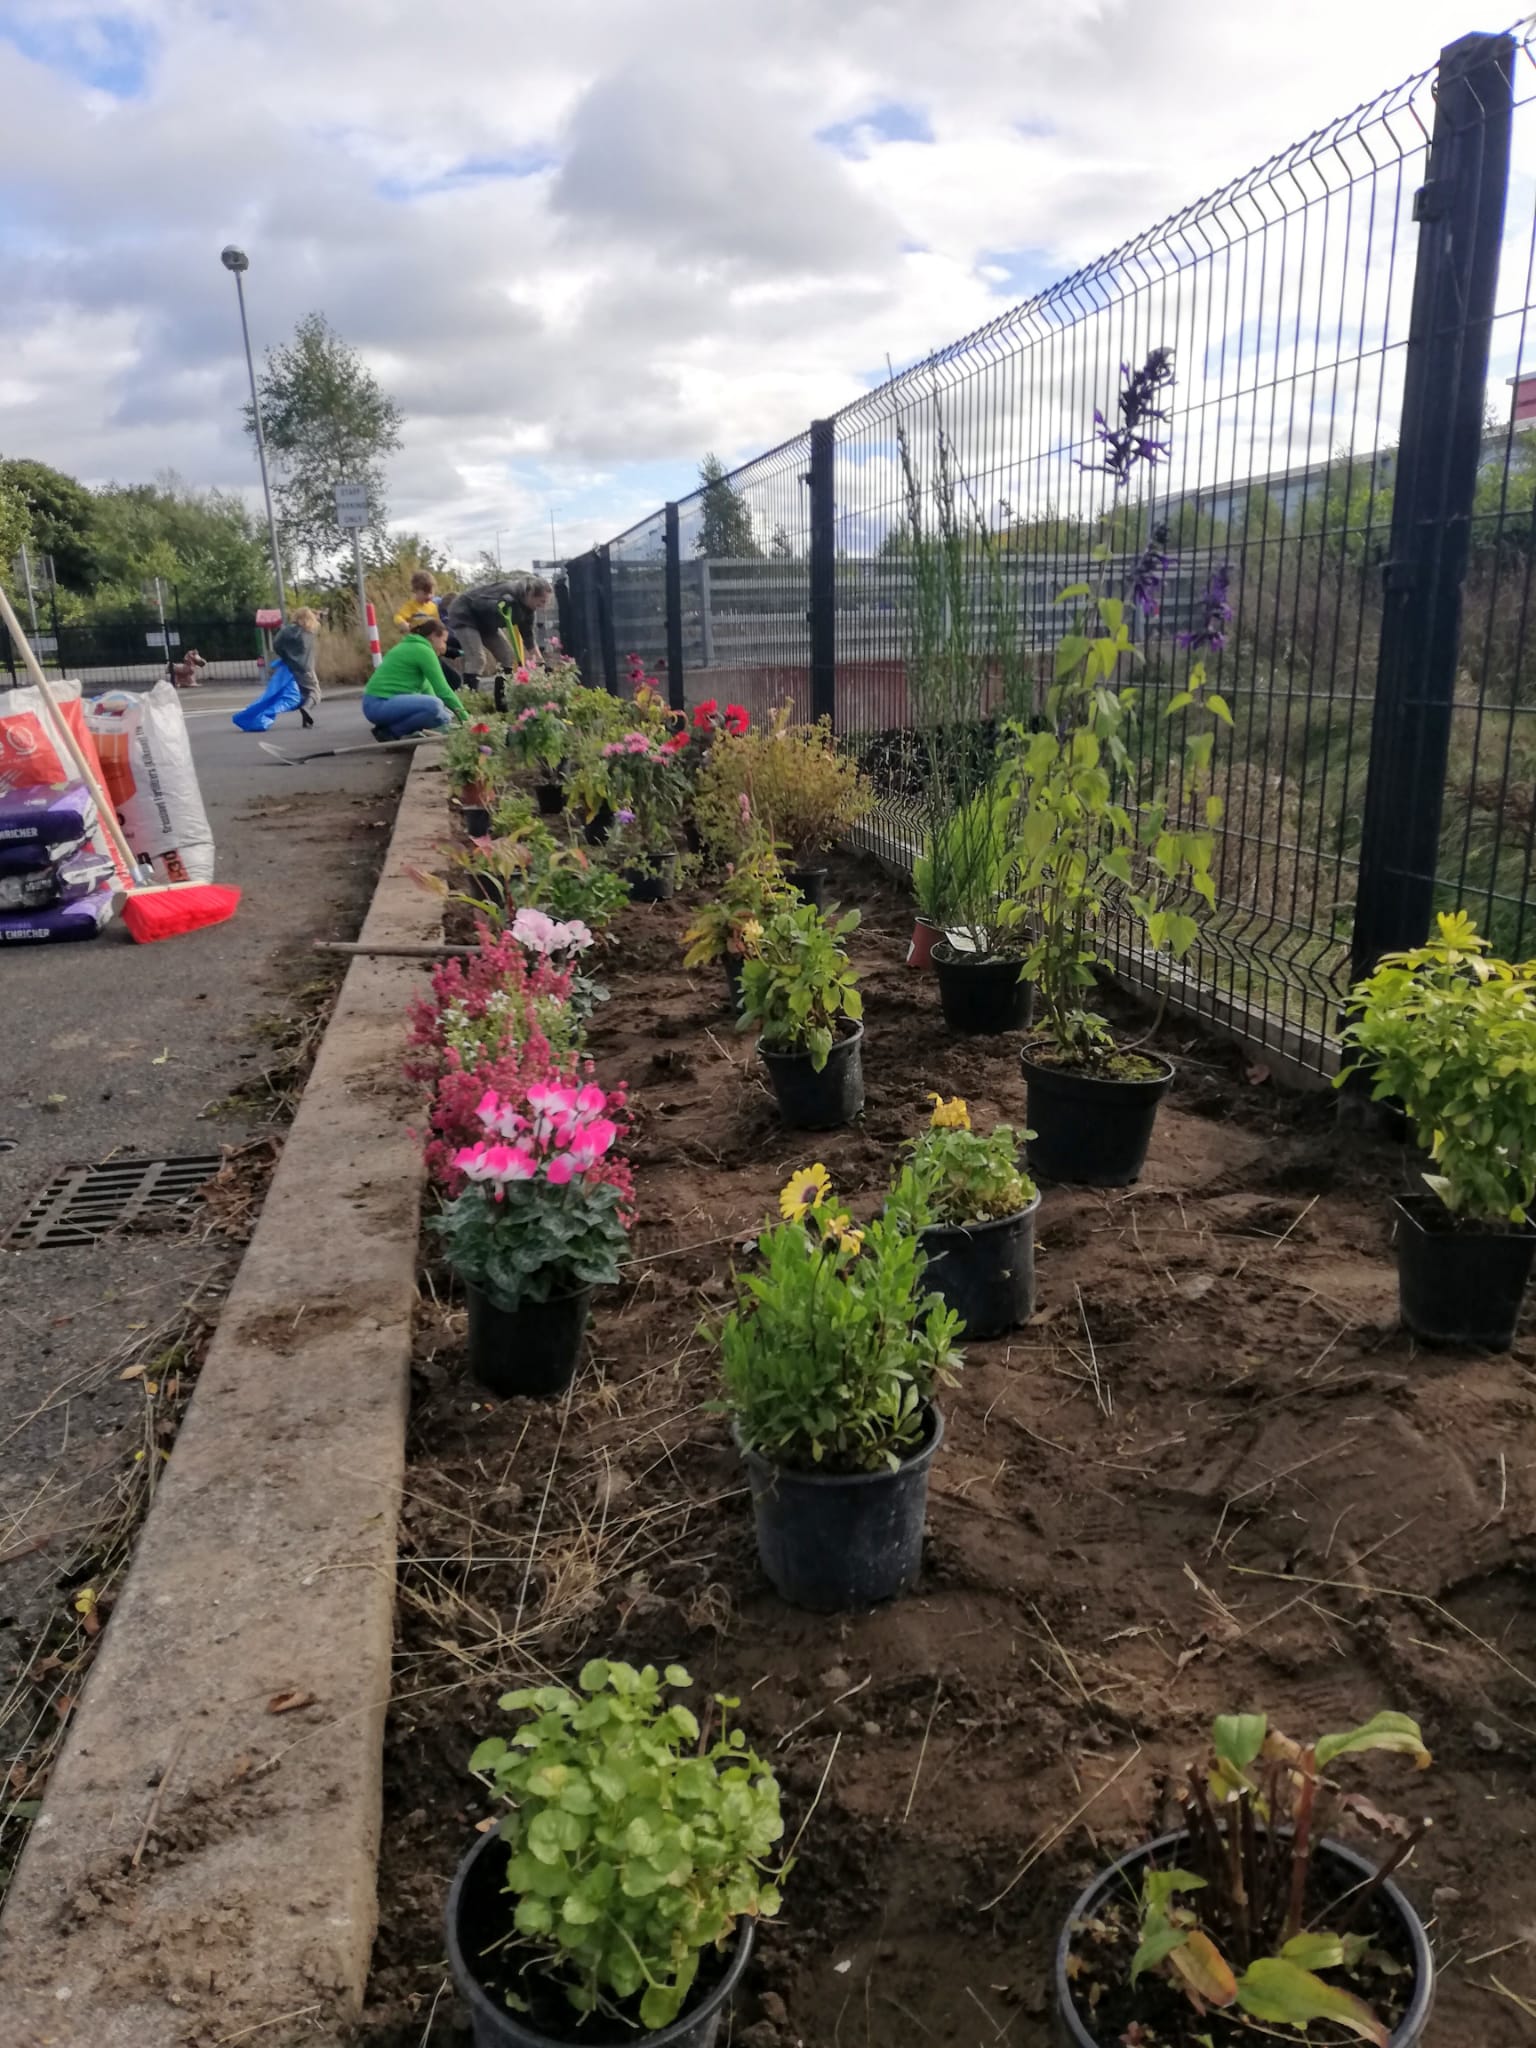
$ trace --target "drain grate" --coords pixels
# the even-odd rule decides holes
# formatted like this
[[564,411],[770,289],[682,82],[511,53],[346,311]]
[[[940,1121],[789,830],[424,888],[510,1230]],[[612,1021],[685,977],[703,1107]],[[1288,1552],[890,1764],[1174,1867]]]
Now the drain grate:
[[111,1231],[149,1217],[167,1217],[188,1205],[223,1162],[218,1154],[155,1160],[127,1159],[61,1173],[32,1204],[6,1240],[12,1248],[45,1249],[93,1244]]

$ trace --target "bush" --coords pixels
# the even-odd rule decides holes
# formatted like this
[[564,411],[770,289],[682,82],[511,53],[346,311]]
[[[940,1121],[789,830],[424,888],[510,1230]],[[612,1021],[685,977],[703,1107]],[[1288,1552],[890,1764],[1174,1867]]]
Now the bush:
[[488,1777],[509,1808],[500,1830],[511,1849],[506,1890],[516,1901],[512,1929],[578,2013],[638,2006],[638,2024],[651,2032],[667,2028],[683,2009],[705,1951],[723,1946],[741,1919],[776,1914],[781,1895],[762,1863],[783,1832],[777,1780],[726,1719],[737,1701],[720,1697],[720,1731],[712,1745],[686,1706],[666,1703],[665,1692],[692,1684],[686,1670],[594,1660],[581,1670],[578,1693],[549,1686],[506,1694],[501,1709],[528,1716],[511,1742],[491,1737],[476,1748],[469,1768]]
[[966,1101],[957,1097],[947,1102],[935,1093],[931,1127],[911,1143],[909,1159],[899,1173],[887,1203],[887,1212],[903,1229],[914,1233],[933,1225],[953,1227],[981,1223],[1016,1214],[1035,1200],[1036,1186],[1018,1163],[1020,1144],[1030,1135],[999,1124],[985,1137],[971,1129]]
[[790,707],[782,707],[768,727],[739,734],[723,732],[716,737],[698,777],[694,807],[700,833],[714,858],[733,859],[749,845],[753,827],[787,849],[800,864],[835,845],[873,807],[874,793],[854,760],[836,747],[829,721],[799,726],[789,725]]
[[815,1072],[823,1071],[844,1018],[857,1023],[862,1017],[862,999],[842,942],[861,920],[857,909],[831,921],[816,907],[798,901],[777,911],[759,931],[743,926],[742,1016],[737,1029],[759,1023],[762,1044],[773,1050],[810,1055]]
[[751,943],[755,944],[764,924],[785,908],[792,908],[798,899],[770,848],[761,844],[728,869],[714,900],[701,905],[685,932],[685,966],[692,969],[743,956]]

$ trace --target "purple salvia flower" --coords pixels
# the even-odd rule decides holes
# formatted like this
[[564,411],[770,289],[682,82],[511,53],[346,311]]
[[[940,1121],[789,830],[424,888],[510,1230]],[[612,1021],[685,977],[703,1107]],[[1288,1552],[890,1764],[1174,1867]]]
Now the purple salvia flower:
[[1140,369],[1133,371],[1128,363],[1121,363],[1122,386],[1118,400],[1119,424],[1112,428],[1099,409],[1094,410],[1095,436],[1103,448],[1100,460],[1078,465],[1086,470],[1101,470],[1113,476],[1118,488],[1128,481],[1138,461],[1153,465],[1168,452],[1169,445],[1145,429],[1168,420],[1168,412],[1155,401],[1173,384],[1173,351],[1160,347],[1151,351]]
[[1178,645],[1193,652],[1208,648],[1214,652],[1221,652],[1226,644],[1226,629],[1233,617],[1233,609],[1229,599],[1229,589],[1232,572],[1231,563],[1224,563],[1213,571],[1201,600],[1202,622],[1198,628],[1180,633],[1177,637]]
[[1161,611],[1161,583],[1168,561],[1167,547],[1168,531],[1166,524],[1154,526],[1149,542],[1136,565],[1131,588],[1131,601],[1148,620],[1156,618]]

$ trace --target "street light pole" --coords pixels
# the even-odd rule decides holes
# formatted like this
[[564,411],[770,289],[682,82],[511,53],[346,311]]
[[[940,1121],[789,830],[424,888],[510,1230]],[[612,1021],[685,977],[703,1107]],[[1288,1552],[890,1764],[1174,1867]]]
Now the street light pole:
[[265,441],[243,292],[243,274],[249,267],[248,255],[236,246],[230,244],[221,251],[221,263],[235,278],[246,361],[250,386],[258,461],[265,503],[269,540],[279,611],[286,613],[286,598],[280,548],[267,467]]

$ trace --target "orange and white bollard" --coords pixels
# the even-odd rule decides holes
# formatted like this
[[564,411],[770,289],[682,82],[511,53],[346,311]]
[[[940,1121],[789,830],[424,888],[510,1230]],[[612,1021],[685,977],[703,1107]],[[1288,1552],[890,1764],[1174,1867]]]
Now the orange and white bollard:
[[374,604],[370,600],[366,605],[366,620],[370,655],[373,668],[377,669],[381,665],[382,657],[376,614]]

